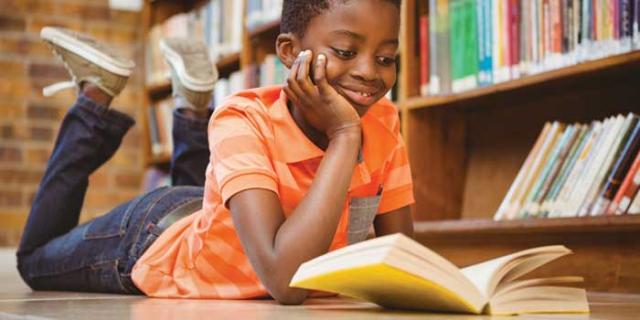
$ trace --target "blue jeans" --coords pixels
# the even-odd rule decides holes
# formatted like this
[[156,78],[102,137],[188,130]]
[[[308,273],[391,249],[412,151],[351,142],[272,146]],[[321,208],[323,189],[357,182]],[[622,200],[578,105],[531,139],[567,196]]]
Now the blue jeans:
[[172,187],[159,188],[121,205],[104,215],[78,226],[79,218],[90,175],[113,155],[121,143],[123,137],[135,122],[128,116],[100,105],[86,97],[80,96],[63,120],[56,143],[32,206],[17,253],[18,269],[25,282],[34,290],[60,290],[141,294],[131,280],[130,273],[135,263],[162,230],[157,225],[158,221],[181,204],[202,199],[206,167],[209,157],[206,120],[189,118],[176,111],[174,115],[174,152],[171,165]]

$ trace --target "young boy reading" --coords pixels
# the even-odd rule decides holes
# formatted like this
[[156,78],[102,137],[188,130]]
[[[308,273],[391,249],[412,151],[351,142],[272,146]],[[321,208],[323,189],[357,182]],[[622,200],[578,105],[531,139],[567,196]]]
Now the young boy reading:
[[[199,184],[197,159],[207,152],[202,145],[206,104],[215,76],[202,71],[207,65],[205,49],[185,40],[166,40],[161,45],[173,72],[173,86],[179,108],[175,114],[175,150],[172,164],[174,187],[162,188],[142,196],[86,224],[76,227],[88,175],[113,155],[132,119],[106,106],[125,84],[112,90],[101,85],[111,78],[126,79],[132,66],[117,59],[89,39],[56,28],[56,37],[42,35],[65,61],[72,74],[82,68],[99,74],[77,79],[82,95],[66,117],[26,227],[18,255],[19,271],[32,289],[77,290],[146,294],[155,297],[238,299],[272,297],[282,304],[300,304],[309,292],[287,285],[300,264],[319,255],[365,239],[372,224],[377,236],[400,232],[412,236],[412,221],[408,207],[413,201],[411,176],[406,152],[399,130],[397,110],[384,96],[395,83],[400,19],[400,0],[284,0],[280,33],[276,42],[277,55],[290,70],[286,84],[243,91],[228,97],[215,111],[208,124],[208,161],[201,161],[204,187],[185,187]],[[78,43],[86,51],[69,49],[68,43]]]

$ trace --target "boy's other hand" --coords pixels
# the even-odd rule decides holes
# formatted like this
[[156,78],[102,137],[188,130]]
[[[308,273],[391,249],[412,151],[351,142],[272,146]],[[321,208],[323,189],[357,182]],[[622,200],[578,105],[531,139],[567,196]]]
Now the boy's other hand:
[[[313,53],[309,50],[300,53],[291,67],[291,71],[284,89],[288,97],[300,110],[308,122],[317,129],[325,133],[329,140],[343,132],[349,132],[353,130],[360,130],[360,118],[354,107],[329,84],[326,78],[327,57],[320,54],[312,67]],[[312,82],[310,76],[310,71],[313,66],[314,81]]]

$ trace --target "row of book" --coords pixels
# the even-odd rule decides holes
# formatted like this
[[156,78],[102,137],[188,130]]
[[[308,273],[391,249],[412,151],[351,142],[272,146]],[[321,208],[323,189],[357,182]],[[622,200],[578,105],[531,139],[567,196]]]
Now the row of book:
[[151,148],[151,153],[153,157],[171,156],[173,149],[173,138],[172,134],[173,122],[173,98],[168,98],[159,101],[147,108],[147,114],[149,135]]
[[495,220],[503,220],[542,217],[548,218],[586,216],[640,214],[640,124],[638,115],[631,113],[626,116],[619,115],[589,124],[574,124],[568,125],[560,122],[546,123],[494,217]]
[[276,55],[272,54],[267,54],[261,64],[256,64],[245,67],[238,71],[234,72],[227,78],[223,78],[219,79],[214,90],[214,105],[218,105],[223,98],[233,93],[244,89],[277,84],[283,84],[288,73],[287,69]]
[[429,5],[420,7],[419,28],[420,76],[421,95],[432,95],[456,93],[551,70],[640,48],[640,0],[429,0]]
[[280,20],[283,2],[283,0],[248,0],[247,3],[246,17],[247,17],[246,25],[249,30],[253,29],[261,25],[271,23],[271,22]]
[[216,61],[220,58],[240,51],[242,46],[243,18],[243,1],[225,0],[211,0],[207,4],[198,9],[187,13],[183,13],[172,16],[163,23],[153,26],[149,33],[146,55],[147,67],[147,83],[152,84],[166,82],[169,77],[170,71],[160,51],[159,42],[162,38],[171,37],[189,37],[203,40],[208,46],[212,61]]

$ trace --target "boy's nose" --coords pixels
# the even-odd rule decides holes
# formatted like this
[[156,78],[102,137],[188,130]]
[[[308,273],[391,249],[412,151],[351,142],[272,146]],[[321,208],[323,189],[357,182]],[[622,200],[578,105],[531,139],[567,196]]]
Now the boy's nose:
[[352,76],[361,80],[366,81],[373,81],[377,79],[377,71],[375,59],[363,58],[365,59],[359,59],[356,64],[352,70]]

